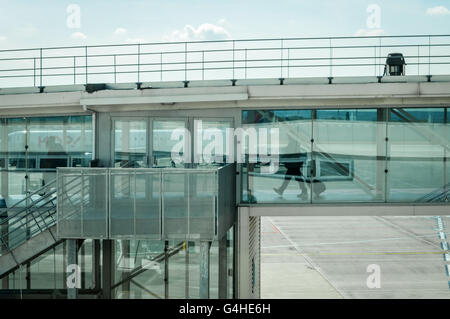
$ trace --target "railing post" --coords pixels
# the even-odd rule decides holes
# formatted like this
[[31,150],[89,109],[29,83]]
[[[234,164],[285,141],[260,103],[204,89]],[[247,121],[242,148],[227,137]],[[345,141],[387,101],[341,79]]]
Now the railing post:
[[379,37],[379,56],[378,71],[378,75],[381,76],[382,76],[381,71],[382,60],[380,59],[383,57],[381,57],[382,39],[383,38]]
[[74,56],[73,58],[73,62],[74,78],[74,86],[76,83],[76,56]]
[[34,56],[33,61],[33,86],[36,87],[36,59]]
[[417,47],[418,51],[417,52],[417,75],[420,76],[420,43]]
[[87,85],[88,83],[88,48],[89,47],[85,46],[85,81]]
[[283,39],[281,39],[280,42],[281,42],[280,57],[280,78],[283,78]]
[[163,77],[163,52],[161,52],[160,55],[160,80],[162,83]]
[[116,81],[116,77],[117,73],[116,72],[116,55],[113,56],[114,60],[114,83],[118,83]]
[[376,46],[374,46],[374,75],[377,76],[377,57]]
[[333,59],[332,44],[332,40],[333,39],[329,38],[329,48],[330,64],[329,76],[331,79],[333,72],[332,74]]
[[290,48],[288,48],[287,51],[288,56],[287,59],[287,76],[289,79],[290,75]]
[[40,48],[40,87],[42,87],[42,50],[44,49]]
[[245,48],[245,79],[247,79],[247,48]]
[[235,78],[235,42],[233,39],[232,44],[232,80],[236,79]]
[[202,80],[204,80],[204,51],[202,51]]
[[187,42],[185,42],[185,64],[184,62],[185,66],[185,72],[184,81],[187,81]]
[[428,62],[428,74],[430,77],[431,73],[431,36],[428,36],[428,59],[429,57]]
[[138,63],[137,68],[138,66],[137,75],[138,73],[138,78],[137,82],[140,83],[140,43],[137,44],[138,54]]

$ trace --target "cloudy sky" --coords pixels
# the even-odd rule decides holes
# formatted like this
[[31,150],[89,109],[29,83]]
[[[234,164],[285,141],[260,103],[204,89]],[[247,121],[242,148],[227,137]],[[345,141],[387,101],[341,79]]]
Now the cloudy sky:
[[291,37],[371,35],[440,34],[450,33],[450,0],[419,0],[280,0],[276,1],[256,0],[127,0],[75,0],[71,1],[55,0],[32,1],[28,0],[0,0],[0,49],[73,45],[173,41]]

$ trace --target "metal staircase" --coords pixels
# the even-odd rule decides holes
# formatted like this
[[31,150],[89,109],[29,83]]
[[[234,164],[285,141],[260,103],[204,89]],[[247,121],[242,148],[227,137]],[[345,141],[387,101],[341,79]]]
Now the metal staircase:
[[437,203],[438,202],[447,202],[449,201],[450,193],[450,183],[449,183],[444,186],[437,189],[416,200],[416,202],[426,202],[428,203],[433,202]]
[[0,279],[24,264],[44,253],[62,241],[56,238],[56,181],[54,180],[37,190],[29,194],[24,198],[15,204],[0,211],[0,226],[1,230],[0,239]]

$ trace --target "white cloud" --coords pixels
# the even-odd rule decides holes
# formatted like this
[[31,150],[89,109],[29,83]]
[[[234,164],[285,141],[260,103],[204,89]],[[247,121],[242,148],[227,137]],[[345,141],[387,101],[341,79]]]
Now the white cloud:
[[84,33],[80,32],[74,32],[73,34],[72,32],[71,38],[74,39],[79,40],[83,40],[87,39],[87,37]]
[[205,23],[200,25],[196,28],[190,25],[186,25],[182,30],[177,30],[173,31],[170,35],[163,36],[164,41],[185,41],[208,40],[221,40],[230,39],[231,35],[224,27],[208,23]]
[[359,29],[356,33],[355,31],[355,36],[379,36],[384,34],[385,33],[383,29]]
[[426,11],[426,14],[429,15],[446,15],[450,14],[450,10],[447,8],[443,6],[438,6],[430,8],[429,7]]
[[123,35],[127,34],[127,30],[124,28],[118,27],[120,28],[117,28],[114,32],[115,35]]
[[7,39],[7,37],[3,36],[0,35],[0,42],[6,41]]

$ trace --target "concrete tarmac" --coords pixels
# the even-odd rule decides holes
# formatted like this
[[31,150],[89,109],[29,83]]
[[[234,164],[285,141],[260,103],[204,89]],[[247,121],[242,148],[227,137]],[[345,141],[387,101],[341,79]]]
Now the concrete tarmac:
[[[262,228],[261,253],[261,298],[426,298],[450,298],[450,279],[445,268],[449,263],[444,260],[444,254],[438,234],[435,217],[406,216],[405,217],[261,217]],[[450,226],[450,218],[442,217],[444,224]],[[380,288],[370,288],[379,283]],[[374,280],[379,273],[379,281]],[[379,272],[373,272],[378,266]],[[445,231],[448,238],[448,227]]]

